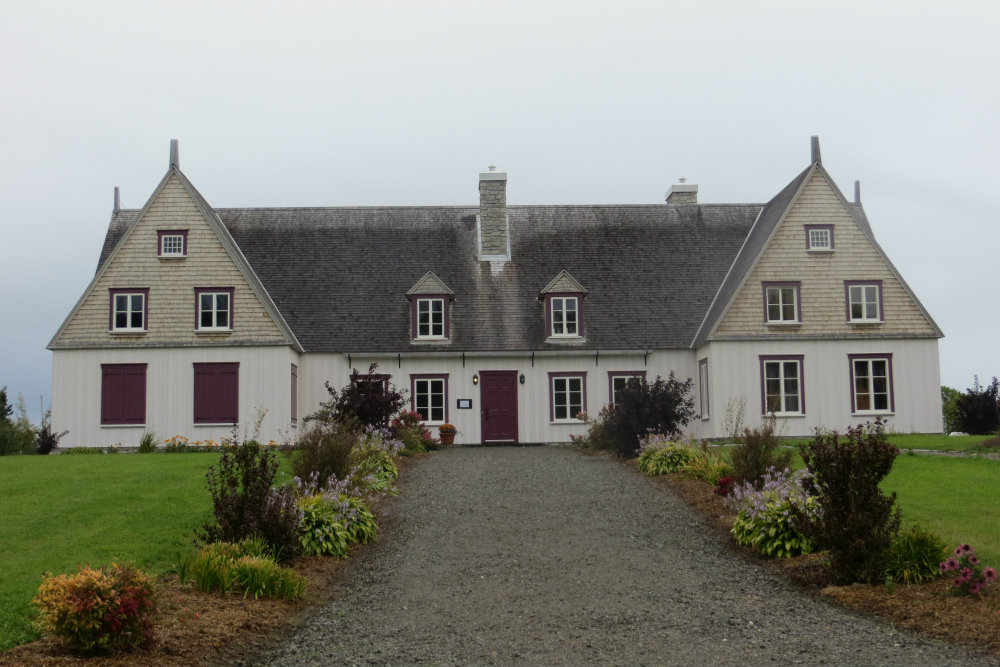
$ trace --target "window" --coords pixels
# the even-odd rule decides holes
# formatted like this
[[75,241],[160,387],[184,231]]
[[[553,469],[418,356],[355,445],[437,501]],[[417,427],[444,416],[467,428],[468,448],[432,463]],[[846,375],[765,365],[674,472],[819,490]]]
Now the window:
[[852,408],[854,413],[894,412],[894,400],[892,390],[892,357],[890,353],[885,355],[849,355],[852,378]]
[[200,331],[211,330],[232,330],[233,323],[232,318],[232,307],[234,288],[195,288],[197,307],[197,314],[196,329]]
[[194,363],[194,424],[223,424],[230,425],[238,422],[239,370],[239,362],[235,363]]
[[551,337],[579,337],[578,322],[578,297],[551,297],[550,302],[551,330]]
[[769,324],[800,324],[799,297],[800,282],[793,283],[764,283],[765,313],[765,322]]
[[290,406],[290,420],[293,425],[297,423],[298,383],[298,370],[296,364],[291,364],[291,383]]
[[833,225],[805,225],[806,241],[806,247],[808,251],[819,252],[829,252],[834,249],[833,236]]
[[845,281],[845,288],[847,293],[848,321],[855,323],[877,323],[882,321],[881,294],[881,281],[866,282],[852,281]]
[[702,419],[708,419],[710,415],[709,392],[708,358],[699,360],[699,390],[700,412]]
[[419,413],[424,422],[443,423],[447,421],[447,375],[411,375],[411,409]]
[[585,411],[586,400],[585,393],[585,374],[567,373],[549,373],[551,392],[550,418],[554,421],[560,421],[577,420],[577,415]]
[[158,230],[158,256],[162,258],[181,258],[186,256],[187,244],[187,230]]
[[138,289],[110,289],[111,305],[110,328],[112,332],[144,332],[147,327],[147,319],[148,289],[143,287]]
[[101,425],[144,425],[146,417],[146,364],[102,364],[101,401]]
[[762,414],[789,415],[802,415],[805,411],[802,376],[803,356],[788,355],[786,356],[761,356],[762,394]]
[[447,298],[443,297],[421,298],[414,299],[414,309],[413,318],[414,324],[413,339],[446,339],[449,335],[448,327]]
[[625,387],[628,381],[633,378],[645,379],[645,371],[609,371],[609,401],[611,405],[615,405],[618,401],[619,394]]

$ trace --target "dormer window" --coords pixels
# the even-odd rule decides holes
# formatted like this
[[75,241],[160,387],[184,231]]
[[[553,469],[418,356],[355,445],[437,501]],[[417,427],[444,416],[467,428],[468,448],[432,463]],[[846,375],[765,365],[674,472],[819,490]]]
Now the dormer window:
[[832,252],[834,248],[834,244],[833,225],[805,225],[806,239],[806,247],[809,252]]
[[158,230],[158,256],[161,258],[181,258],[186,257],[187,245],[187,230]]
[[411,303],[411,338],[413,343],[449,343],[451,338],[450,321],[450,305],[455,295],[434,272],[427,272],[406,294]]
[[566,270],[562,270],[540,293],[539,299],[544,301],[546,336],[549,342],[580,340],[584,335],[583,303],[587,292]]

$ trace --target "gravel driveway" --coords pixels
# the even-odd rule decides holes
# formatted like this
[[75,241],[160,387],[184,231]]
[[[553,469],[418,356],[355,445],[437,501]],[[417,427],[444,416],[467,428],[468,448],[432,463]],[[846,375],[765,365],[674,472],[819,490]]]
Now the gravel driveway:
[[385,503],[378,544],[360,552],[343,570],[344,589],[340,599],[319,611],[289,638],[260,656],[261,665],[401,665],[424,664],[571,665],[750,665],[773,664],[848,665],[988,665],[997,661],[904,634],[881,622],[859,616],[812,597],[731,551],[724,539],[664,486],[609,457],[585,455],[569,447],[449,448],[411,466],[400,483],[401,495]]

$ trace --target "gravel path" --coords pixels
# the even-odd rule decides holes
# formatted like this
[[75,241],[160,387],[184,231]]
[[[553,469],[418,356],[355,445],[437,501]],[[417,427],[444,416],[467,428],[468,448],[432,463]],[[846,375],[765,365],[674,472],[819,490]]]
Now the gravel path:
[[989,665],[996,661],[940,644],[915,638],[812,597],[731,551],[725,540],[664,486],[609,457],[588,456],[568,447],[450,448],[410,467],[400,485],[402,494],[386,503],[378,543],[361,553],[344,568],[342,597],[317,613],[292,637],[260,656],[261,665],[410,665],[415,664],[570,665],[654,664],[665,665]]

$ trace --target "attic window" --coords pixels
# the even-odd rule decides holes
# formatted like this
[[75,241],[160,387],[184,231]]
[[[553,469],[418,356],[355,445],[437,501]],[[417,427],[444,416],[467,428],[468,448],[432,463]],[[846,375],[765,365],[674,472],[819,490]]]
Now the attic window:
[[582,337],[583,320],[582,305],[582,294],[548,294],[545,299],[546,307],[547,333],[549,339],[578,339]]
[[834,246],[833,225],[805,225],[806,237],[806,247],[809,252],[833,252]]
[[423,295],[413,298],[411,307],[412,327],[411,336],[413,340],[430,341],[446,341],[450,338],[449,295],[442,294],[440,295]]
[[186,257],[187,243],[187,230],[158,230],[158,256],[161,258],[181,258]]

